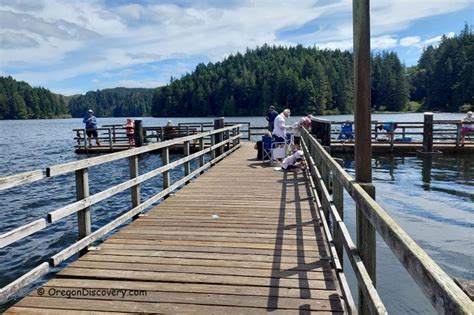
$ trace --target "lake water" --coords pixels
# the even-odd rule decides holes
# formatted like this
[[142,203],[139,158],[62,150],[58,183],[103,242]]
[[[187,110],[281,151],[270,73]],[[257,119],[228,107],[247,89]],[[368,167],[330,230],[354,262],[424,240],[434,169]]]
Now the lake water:
[[[373,157],[373,178],[377,193],[377,200],[392,217],[450,276],[473,279],[474,261],[474,156],[439,156],[423,159],[413,156],[400,157],[391,155]],[[74,154],[73,128],[83,128],[82,121],[78,119],[54,120],[0,121],[0,177],[85,158]],[[0,234],[42,217],[48,213],[75,200],[74,174],[68,174],[0,192]],[[0,287],[7,284],[74,242],[77,234],[75,216],[71,216],[21,241],[0,250]],[[435,312],[426,299],[381,239],[377,240],[377,286],[382,299],[391,314],[431,314]],[[128,179],[128,162],[124,160],[93,167],[90,171],[90,189],[92,194]],[[127,210],[130,205],[130,192],[126,191],[94,206],[92,213],[93,231]],[[389,115],[372,115],[373,119],[381,121],[423,121],[423,114],[393,114]],[[140,158],[140,174],[162,165],[160,155],[146,154]],[[353,203],[348,196],[345,200],[345,219],[354,239],[355,220]],[[161,187],[161,178],[146,183],[140,188],[144,198],[157,193]],[[231,117],[225,121],[249,121],[253,125],[265,125],[263,117]],[[142,118],[144,126],[164,126],[168,118]],[[99,125],[124,124],[125,118],[98,118]],[[206,121],[213,122],[213,118],[173,118],[173,123]],[[353,156],[344,156],[344,166],[350,173],[354,173]],[[463,114],[435,114],[435,119],[460,119]],[[347,115],[323,117],[332,120],[344,120],[354,118]],[[50,274],[34,285],[39,286],[53,275]],[[354,284],[354,278],[348,267],[349,282]],[[25,294],[30,287],[20,292],[16,299]],[[171,176],[177,178],[182,175],[178,171]],[[290,122],[297,121],[298,117],[290,117]],[[0,307],[0,312],[7,307],[10,303]],[[177,154],[170,159],[178,159]],[[63,268],[64,264],[54,271]]]

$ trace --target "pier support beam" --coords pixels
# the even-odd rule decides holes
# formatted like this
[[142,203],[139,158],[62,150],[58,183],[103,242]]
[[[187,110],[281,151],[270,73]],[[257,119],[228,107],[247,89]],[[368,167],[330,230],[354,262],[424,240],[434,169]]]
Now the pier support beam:
[[143,127],[142,120],[135,120],[134,127],[134,134],[135,146],[138,147],[142,146],[144,142],[143,131]]
[[[225,122],[224,124],[224,119],[222,116],[221,118],[215,119],[214,122],[214,129],[219,129],[224,128]],[[224,137],[223,133],[220,133],[215,135],[215,144],[219,143],[223,141]],[[219,156],[223,154],[223,148],[221,145],[216,151],[216,156]]]
[[[372,157],[371,136],[371,95],[370,72],[370,0],[353,0],[353,26],[354,90],[355,141],[355,159],[356,181],[375,199],[375,189],[372,184],[372,172],[371,161]],[[357,204],[357,245],[363,262],[375,286],[376,280],[376,275],[375,271],[376,261],[375,230],[363,213]],[[359,290],[359,314],[369,314],[369,309],[361,290]]]
[[[76,186],[76,200],[81,200],[89,196],[89,190],[88,169],[84,168],[75,171]],[[79,240],[85,237],[91,233],[91,222],[90,207],[87,207],[77,212],[78,230],[78,238]],[[87,248],[85,248],[80,251],[81,256],[87,253]]]
[[425,112],[424,115],[423,139],[423,149],[422,153],[432,153],[433,151],[433,113],[431,112]]

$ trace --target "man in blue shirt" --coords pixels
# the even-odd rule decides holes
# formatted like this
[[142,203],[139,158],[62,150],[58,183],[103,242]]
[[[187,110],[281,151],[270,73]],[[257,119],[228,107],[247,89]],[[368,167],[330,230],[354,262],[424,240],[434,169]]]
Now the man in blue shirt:
[[85,125],[86,133],[88,138],[89,146],[92,146],[91,141],[91,137],[95,137],[94,138],[98,147],[100,145],[98,138],[97,125],[96,117],[93,114],[93,110],[89,109],[86,117],[84,117],[83,122]]
[[274,121],[277,116],[278,116],[278,112],[276,111],[275,110],[274,106],[270,106],[269,108],[269,112],[267,113],[266,117],[265,117],[268,122],[268,130],[271,132],[273,132],[274,126]]

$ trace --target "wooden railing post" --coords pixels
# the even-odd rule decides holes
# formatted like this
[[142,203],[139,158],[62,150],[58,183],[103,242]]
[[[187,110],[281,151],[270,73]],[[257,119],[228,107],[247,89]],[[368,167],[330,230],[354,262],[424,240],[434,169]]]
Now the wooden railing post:
[[[190,141],[185,141],[183,145],[184,146],[183,150],[184,152],[184,156],[186,157],[190,155]],[[190,170],[190,163],[189,161],[184,163],[184,176],[185,176],[189,175],[191,171]]]
[[114,125],[112,126],[113,138],[113,143],[116,143],[116,126]]
[[[162,164],[163,166],[169,164],[169,147],[164,147],[166,148],[162,148],[161,152]],[[163,189],[165,189],[169,187],[170,185],[170,176],[169,171],[164,171],[163,174]],[[168,195],[165,197],[166,198]]]
[[113,150],[113,145],[112,136],[112,132],[110,128],[107,129],[108,133],[109,149],[111,153]]
[[144,142],[143,135],[143,127],[142,120],[135,120],[134,127],[134,135],[135,145],[136,147],[140,147],[142,146]]
[[[333,201],[342,222],[344,219],[344,194],[343,196],[344,189],[342,183],[334,176],[333,183]],[[338,223],[334,224],[335,245],[338,256],[341,266],[343,266],[343,236],[339,228]]]
[[[81,200],[89,196],[89,190],[88,169],[84,168],[75,171],[76,190],[76,200]],[[78,239],[81,239],[92,233],[91,232],[91,224],[90,207],[87,207],[77,212],[78,230]],[[80,255],[87,253],[87,248],[85,248],[80,251]]]
[[[203,151],[204,149],[204,137],[201,136],[199,139],[199,151]],[[199,158],[199,167],[202,167],[204,164],[204,155],[201,155]]]
[[[215,142],[215,138],[212,134],[210,138],[210,143],[211,147],[215,145],[216,141]],[[216,151],[217,150],[213,149],[211,151],[211,160],[214,160],[216,157]]]
[[[139,162],[138,155],[136,155],[129,158],[130,179],[131,178],[132,179],[138,176],[139,176]],[[137,207],[140,203],[140,188],[139,184],[135,185],[135,186],[131,187],[131,196],[132,208],[133,208]],[[133,220],[137,219],[139,216],[138,214],[132,217]]]
[[423,139],[423,153],[429,153],[433,152],[433,113],[431,112],[425,112],[424,115]]
[[456,123],[456,142],[455,140],[456,147],[459,147],[460,143],[461,133],[460,134],[461,128],[461,123],[457,122],[459,123]]
[[[214,120],[214,130],[224,128],[225,122],[224,124],[224,119],[223,117]],[[221,143],[223,140],[223,134],[224,133],[220,132],[216,134],[215,135],[215,143]],[[222,146],[216,149],[217,153],[216,151],[217,156],[219,156],[223,154],[223,148]]]
[[[361,204],[356,201],[356,223],[357,247],[361,258],[375,288],[376,286],[376,239],[375,228],[373,227],[368,219],[361,210]],[[359,288],[359,314],[369,314],[368,304],[361,290]],[[370,183],[359,183],[366,192],[375,200],[375,186]]]

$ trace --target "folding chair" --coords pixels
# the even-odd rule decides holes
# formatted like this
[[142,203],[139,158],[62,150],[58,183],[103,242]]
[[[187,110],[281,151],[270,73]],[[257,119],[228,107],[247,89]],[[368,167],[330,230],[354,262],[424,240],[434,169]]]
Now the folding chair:
[[272,160],[272,137],[270,136],[262,136],[262,162],[264,162],[266,160]]
[[275,160],[280,159],[284,159],[286,156],[286,151],[285,142],[273,142],[273,141],[272,137],[268,136],[263,136],[262,139],[262,162],[266,161],[270,161],[272,164]]

